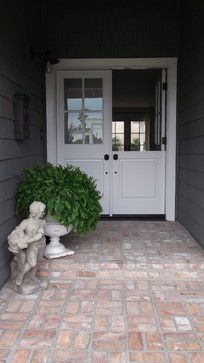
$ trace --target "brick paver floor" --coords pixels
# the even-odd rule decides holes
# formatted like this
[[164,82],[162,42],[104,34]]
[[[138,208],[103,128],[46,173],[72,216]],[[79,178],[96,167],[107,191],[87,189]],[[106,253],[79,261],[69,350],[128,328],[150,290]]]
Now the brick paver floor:
[[0,334],[0,362],[18,363],[73,362],[109,363],[138,362],[160,363],[164,362],[179,363],[204,363],[204,251],[179,223],[160,221],[126,221],[100,221],[96,230],[85,237],[80,237],[70,234],[64,240],[68,246],[76,251],[76,255],[50,261],[44,260],[39,267],[39,277],[49,280],[49,288],[41,292],[25,296],[16,293],[5,285],[0,294],[1,309]]

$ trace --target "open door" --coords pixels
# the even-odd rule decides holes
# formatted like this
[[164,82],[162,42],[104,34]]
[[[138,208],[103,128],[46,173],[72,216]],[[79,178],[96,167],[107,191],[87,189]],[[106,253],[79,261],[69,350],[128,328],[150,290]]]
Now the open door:
[[112,172],[113,214],[132,214],[130,215],[157,214],[161,215],[165,213],[165,121],[166,90],[164,84],[165,76],[165,71],[159,70],[137,70],[125,71],[113,71],[113,110],[112,133]]

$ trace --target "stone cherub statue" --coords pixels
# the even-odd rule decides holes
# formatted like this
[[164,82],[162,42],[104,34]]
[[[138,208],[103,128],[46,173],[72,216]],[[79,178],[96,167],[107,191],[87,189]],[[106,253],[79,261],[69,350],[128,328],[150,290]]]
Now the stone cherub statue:
[[44,229],[45,221],[41,218],[43,218],[46,206],[41,202],[35,201],[30,206],[30,213],[29,218],[22,221],[11,233],[8,237],[9,250],[15,254],[15,255],[11,263],[11,288],[21,293],[26,294],[33,293],[33,292],[47,288],[47,281],[42,282],[36,278],[37,265],[38,261],[42,258],[46,242],[44,234]]

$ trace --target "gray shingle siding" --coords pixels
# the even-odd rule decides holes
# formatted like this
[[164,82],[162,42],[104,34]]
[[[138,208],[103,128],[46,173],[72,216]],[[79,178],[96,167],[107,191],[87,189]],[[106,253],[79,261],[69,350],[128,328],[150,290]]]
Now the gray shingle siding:
[[42,2],[42,15],[43,37],[44,43],[48,49],[50,49],[54,55],[60,58],[94,58],[151,57],[164,57],[177,56],[179,47],[179,16],[180,10],[179,1],[146,0],[134,1],[127,0],[99,1],[89,0],[80,3],[73,0],[68,1],[64,0],[56,1],[50,1],[46,0]]
[[181,25],[181,50],[179,66],[179,74],[178,125],[178,150],[177,195],[177,217],[199,242],[204,246],[204,70],[203,66],[204,62],[204,6],[203,1],[183,1]]
[[[43,80],[44,76],[38,65],[31,62],[29,52],[29,48],[33,43],[35,44],[37,34],[31,28],[31,24],[34,20],[35,8],[28,6],[28,2],[22,2],[22,7],[20,7],[18,2],[6,2],[1,10],[0,54],[0,285],[2,285],[8,277],[10,269],[10,261],[11,255],[8,250],[7,237],[18,221],[15,215],[15,198],[17,185],[21,177],[22,169],[45,161],[45,148],[41,138],[41,128],[44,122],[43,89]],[[30,106],[30,139],[26,141],[16,141],[14,135],[14,125],[13,96],[17,93],[27,93],[30,97],[31,101]]]

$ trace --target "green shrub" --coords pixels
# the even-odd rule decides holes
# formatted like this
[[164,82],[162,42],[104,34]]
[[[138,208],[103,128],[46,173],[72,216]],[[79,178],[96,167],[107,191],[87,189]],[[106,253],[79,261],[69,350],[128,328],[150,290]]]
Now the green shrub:
[[46,213],[49,213],[53,219],[67,227],[72,224],[73,226],[73,231],[79,234],[83,234],[95,228],[98,220],[102,211],[102,208],[100,204],[101,195],[96,189],[96,185],[94,179],[88,176],[77,167],[71,166],[54,166],[48,163],[49,164],[29,168],[24,170],[24,179],[19,185],[17,193],[17,214],[27,218],[30,204],[34,201],[42,201],[46,206]]

